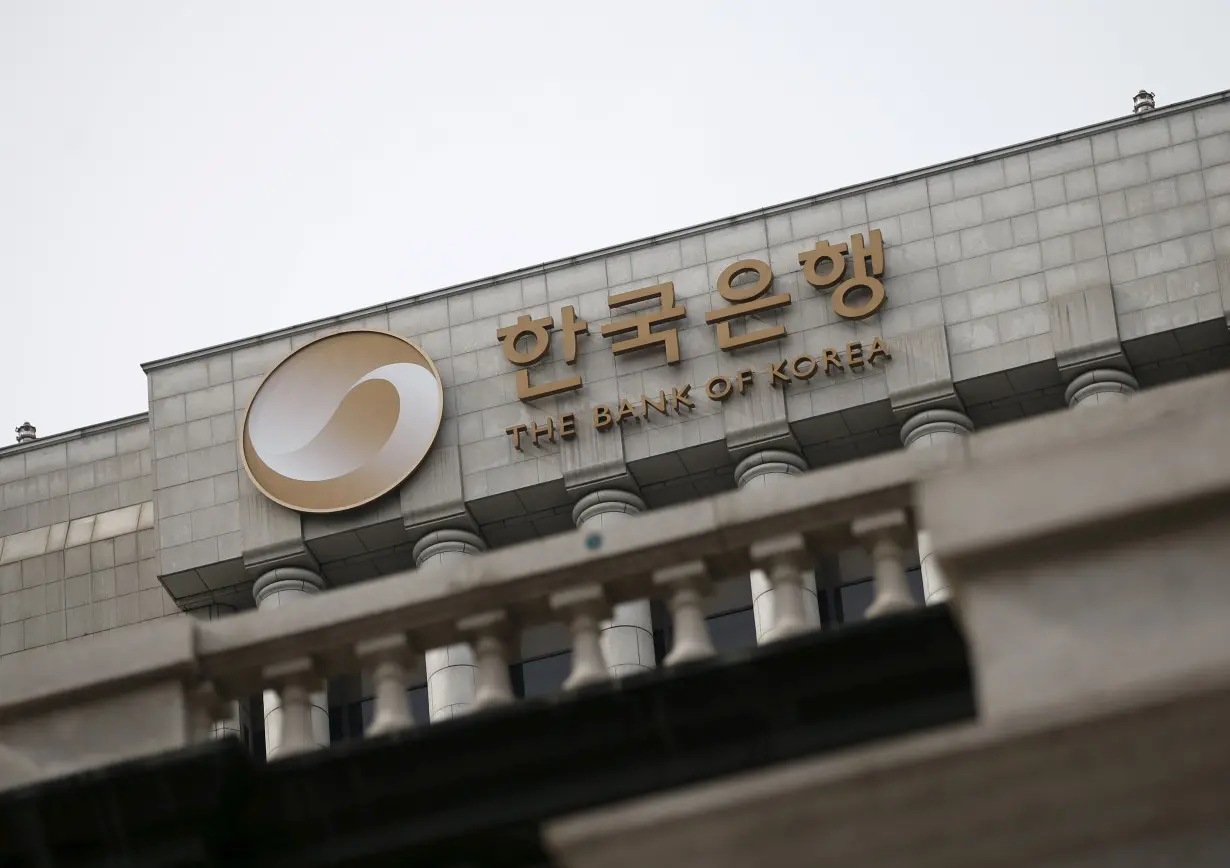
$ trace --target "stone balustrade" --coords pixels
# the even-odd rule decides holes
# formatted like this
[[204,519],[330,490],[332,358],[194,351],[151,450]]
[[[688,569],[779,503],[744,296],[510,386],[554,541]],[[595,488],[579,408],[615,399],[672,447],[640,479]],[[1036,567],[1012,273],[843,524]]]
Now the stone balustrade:
[[55,648],[21,668],[0,669],[0,785],[63,773],[208,739],[213,723],[233,713],[231,701],[263,691],[276,692],[283,718],[280,757],[315,749],[311,695],[326,677],[366,671],[376,691],[371,736],[412,726],[406,680],[416,655],[464,642],[474,650],[475,712],[515,701],[508,677],[509,652],[520,629],[563,621],[572,635],[572,669],[564,690],[579,690],[609,677],[599,632],[614,607],[637,600],[661,599],[673,618],[673,642],[664,665],[682,666],[714,655],[699,604],[712,582],[760,569],[775,595],[770,642],[814,628],[805,615],[804,575],[821,555],[862,546],[874,566],[873,616],[887,616],[913,604],[905,588],[903,557],[924,524],[969,644],[981,724],[991,725],[1097,696],[1120,697],[1230,669],[1230,646],[1223,641],[1230,586],[1220,579],[1230,553],[1230,462],[1224,440],[1230,421],[1230,374],[1218,374],[1169,386],[1082,412],[1059,412],[955,439],[943,448],[901,451],[808,473],[798,485],[740,490],[617,522],[423,567],[312,597],[292,606],[209,620],[183,618],[133,633]]

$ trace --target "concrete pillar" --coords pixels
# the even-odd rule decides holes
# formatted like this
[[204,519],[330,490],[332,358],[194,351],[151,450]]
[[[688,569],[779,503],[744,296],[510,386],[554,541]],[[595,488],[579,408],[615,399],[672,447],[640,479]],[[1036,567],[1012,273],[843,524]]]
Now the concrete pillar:
[[[249,710],[246,701],[230,701],[228,705],[228,714],[224,720],[214,720],[211,725],[211,737],[215,739],[234,737],[242,740],[244,727]],[[203,621],[211,621],[234,614],[235,608],[229,605],[214,603],[186,610],[188,614]]]
[[[303,567],[283,566],[267,571],[254,582],[253,593],[258,609],[262,611],[277,609],[314,596],[325,589],[325,581],[317,573]],[[279,693],[266,689],[263,695],[266,758],[273,759],[283,746],[283,718]],[[322,689],[309,694],[312,739],[317,747],[327,747],[330,742],[327,689],[322,685]]]
[[1065,393],[1065,398],[1070,408],[1118,403],[1125,400],[1137,391],[1139,386],[1134,377],[1122,371],[1113,369],[1096,369],[1080,374],[1069,384]]
[[[472,648],[467,642],[428,650],[425,658],[430,720],[434,722],[449,719],[466,713],[475,702],[477,666]],[[418,541],[413,550],[416,567],[422,568],[429,563],[444,566],[483,552],[486,547],[484,541],[475,533],[463,530],[445,529],[431,532]]]
[[[614,605],[611,619],[600,623],[600,644],[609,673],[616,678],[651,670],[656,666],[650,603],[647,599]],[[573,520],[578,529],[592,532],[610,528],[635,516],[647,508],[641,498],[624,490],[604,489],[585,494],[573,509]]]
[[[797,454],[783,450],[762,450],[747,456],[736,466],[735,477],[738,488],[764,488],[771,489],[783,484],[788,484],[791,477],[800,475],[808,469],[805,461]],[[753,569],[750,577],[756,635],[758,644],[765,642],[768,634],[774,627],[776,617],[773,602],[774,592],[765,573],[759,569]],[[820,625],[819,609],[814,570],[806,570],[803,574],[803,601],[804,617],[807,624],[816,628]]]
[[[906,449],[945,448],[973,432],[973,423],[966,415],[952,410],[942,409],[930,409],[918,413],[908,419],[901,427],[901,439]],[[934,556],[929,532],[922,528],[916,533],[925,603],[929,605],[945,601],[950,598],[950,585]]]

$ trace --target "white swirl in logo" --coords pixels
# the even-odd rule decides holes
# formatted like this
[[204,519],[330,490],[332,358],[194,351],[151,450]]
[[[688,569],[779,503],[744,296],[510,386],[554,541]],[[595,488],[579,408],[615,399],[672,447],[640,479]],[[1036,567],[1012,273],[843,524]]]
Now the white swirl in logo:
[[431,360],[414,345],[396,335],[372,331],[351,331],[328,336],[305,346],[286,358],[262,383],[252,401],[244,423],[242,447],[245,465],[254,484],[271,499],[297,510],[308,512],[331,512],[354,508],[387,493],[403,481],[425,457],[439,429],[443,400],[441,384]]

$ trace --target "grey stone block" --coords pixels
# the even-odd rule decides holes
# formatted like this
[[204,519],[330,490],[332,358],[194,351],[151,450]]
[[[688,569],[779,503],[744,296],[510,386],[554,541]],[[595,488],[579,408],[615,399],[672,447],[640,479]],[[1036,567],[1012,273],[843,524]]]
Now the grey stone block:
[[234,398],[231,383],[227,383],[185,394],[185,420],[189,422],[198,419],[202,419],[233,410]]
[[1034,207],[1033,194],[1033,185],[1026,183],[985,194],[981,197],[983,214],[984,219],[989,222],[1023,214],[1032,211]]
[[117,454],[116,443],[116,436],[114,431],[106,431],[67,442],[67,462],[69,466],[77,465],[112,457]]
[[931,211],[933,230],[938,235],[955,231],[979,224],[983,221],[982,202],[979,197],[972,197],[940,205],[932,206]]
[[1059,175],[1094,164],[1090,141],[1086,139],[1079,139],[1069,142],[1061,143],[1053,146],[1032,151],[1028,153],[1031,178],[1036,181],[1055,175]]
[[1041,210],[1037,214],[1040,238],[1045,239],[1078,231],[1100,225],[1102,221],[1098,198],[1090,198]]
[[183,424],[183,414],[185,405],[182,395],[172,395],[150,404],[150,418],[155,430]]
[[414,301],[389,311],[389,330],[397,334],[406,335],[415,335],[446,328],[450,325],[448,314],[448,301],[446,297],[423,301]]
[[151,438],[151,430],[148,421],[143,421],[115,431],[117,452],[122,455],[148,449]]
[[1126,157],[1170,146],[1169,127],[1165,119],[1142,121],[1138,124],[1120,129],[1116,133],[1119,156]]
[[1119,160],[1112,162],[1098,165],[1095,170],[1099,194],[1103,194],[1143,184],[1149,180],[1147,161],[1143,155]]
[[601,288],[606,286],[606,272],[605,261],[595,260],[555,271],[549,272],[546,276],[547,296],[548,300],[560,299]]
[[873,222],[879,218],[902,214],[928,208],[930,203],[928,197],[926,179],[921,179],[900,184],[896,184],[882,189],[869,191],[866,195],[867,218]]
[[450,327],[462,325],[472,322],[475,318],[472,294],[458,294],[447,297],[449,323]]
[[1230,162],[1230,132],[1198,140],[1198,147],[1201,166],[1206,168],[1224,163]]
[[1003,188],[1007,185],[1003,159],[958,169],[953,172],[953,184],[954,194],[957,200]]
[[69,517],[73,519],[96,514],[119,508],[119,487],[116,483],[69,495]]
[[633,251],[630,258],[631,264],[631,280],[650,277],[682,269],[682,250],[678,242],[668,242]]
[[1198,170],[1201,166],[1199,151],[1195,142],[1189,142],[1147,154],[1147,163],[1150,180],[1157,180]]
[[763,220],[754,220],[706,233],[704,239],[707,259],[711,261],[731,257],[737,257],[743,254],[763,249],[768,247],[767,233]]
[[67,451],[66,444],[60,443],[28,451],[24,456],[24,474],[32,476],[38,474],[67,468]]
[[158,399],[202,388],[208,387],[208,367],[205,360],[194,360],[153,371],[149,376],[151,398]]
[[1109,253],[1117,253],[1209,230],[1209,211],[1206,203],[1200,202],[1154,214],[1149,214],[1106,226],[1105,231],[1106,245]]

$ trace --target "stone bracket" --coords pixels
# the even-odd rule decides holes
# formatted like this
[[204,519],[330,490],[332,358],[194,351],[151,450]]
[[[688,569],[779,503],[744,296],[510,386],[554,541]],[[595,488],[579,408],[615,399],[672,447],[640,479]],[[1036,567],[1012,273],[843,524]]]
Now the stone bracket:
[[1121,347],[1112,289],[1108,283],[1051,299],[1048,304],[1056,362],[1064,379],[1069,380],[1086,371],[1096,368],[1111,368],[1127,371],[1131,370]]
[[886,379],[891,407],[895,417],[905,419],[923,410],[939,408],[964,412],[964,407],[954,387],[946,328],[944,324],[894,337],[891,342],[893,360],[886,367]]
[[459,447],[455,446],[442,446],[436,445],[429,453],[422,463],[399,488],[399,499],[403,525],[411,542],[415,542],[432,531],[447,528],[477,532],[479,528],[465,503]]

